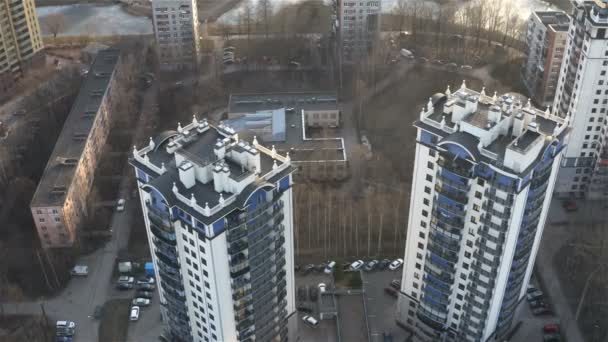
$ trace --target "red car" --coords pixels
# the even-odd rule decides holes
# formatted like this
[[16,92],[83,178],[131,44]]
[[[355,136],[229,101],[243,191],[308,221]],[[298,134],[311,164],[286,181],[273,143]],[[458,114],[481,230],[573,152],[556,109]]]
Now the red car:
[[562,203],[562,207],[568,212],[571,212],[579,210],[575,202],[568,200],[567,200]]
[[559,333],[560,329],[560,328],[558,324],[546,324],[545,326],[544,324],[543,331],[545,333]]

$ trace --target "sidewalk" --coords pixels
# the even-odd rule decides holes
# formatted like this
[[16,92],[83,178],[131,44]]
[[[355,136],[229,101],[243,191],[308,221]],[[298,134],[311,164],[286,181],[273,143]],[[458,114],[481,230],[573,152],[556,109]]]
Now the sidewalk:
[[577,231],[569,225],[555,225],[551,223],[568,221],[573,222],[584,218],[584,214],[580,213],[566,214],[561,207],[561,201],[553,199],[536,260],[537,275],[543,284],[561,324],[563,333],[567,341],[576,342],[583,342],[584,340],[578,326],[574,320],[574,314],[568,303],[557,274],[561,270],[556,270],[553,261],[555,254],[568,240],[576,235]]

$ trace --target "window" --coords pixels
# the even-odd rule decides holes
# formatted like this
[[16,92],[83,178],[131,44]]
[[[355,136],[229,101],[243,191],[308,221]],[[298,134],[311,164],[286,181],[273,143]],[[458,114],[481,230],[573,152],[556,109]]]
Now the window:
[[470,220],[472,224],[473,223],[476,224],[477,222],[476,223],[476,218],[472,216]]
[[457,314],[453,314],[453,318],[457,320],[459,319],[459,316]]
[[412,291],[411,294],[412,297],[417,299],[417,293],[414,291]]
[[38,214],[42,214],[42,210],[37,210],[36,213]]
[[210,293],[206,293],[206,297],[209,299],[211,299],[211,297]]
[[480,207],[476,204],[473,205],[473,210],[478,212],[480,211]]
[[41,223],[45,222],[45,219],[43,218],[39,218],[39,222],[41,222]]
[[204,247],[200,246],[199,245],[199,249],[201,253],[205,253],[205,251]]
[[458,287],[460,290],[465,290],[465,288],[464,284],[459,284]]
[[419,237],[423,239],[425,238],[425,234],[423,232],[419,232]]
[[415,308],[416,308],[416,303],[414,302],[410,302],[409,305],[410,307]]
[[472,248],[473,246],[473,242],[471,240],[467,240],[466,243],[467,246]]
[[460,276],[461,279],[466,281],[467,278],[466,275],[461,273]]
[[422,228],[426,228],[427,226],[426,222],[422,221],[421,222],[420,224]]
[[428,194],[432,193],[431,192],[431,191],[430,187],[425,187],[424,192]]
[[470,258],[471,256],[472,255],[468,252],[465,252],[464,254],[465,258]]
[[421,264],[417,263],[415,264],[415,268],[420,270],[421,268]]
[[478,177],[477,184],[480,186],[484,186],[485,181],[483,179],[479,178]]
[[478,191],[476,191],[475,196],[477,199],[481,199],[482,197],[482,193]]
[[432,182],[433,181],[433,177],[430,175],[426,175],[426,181]]
[[424,217],[428,217],[428,211],[424,210],[422,210],[422,214]]
[[424,244],[423,244],[419,242],[418,244],[418,248],[420,249],[424,249]]
[[427,206],[431,203],[430,202],[428,199],[423,199],[423,204]]
[[468,270],[469,268],[469,264],[465,263],[462,264],[462,265],[464,269]]
[[422,254],[421,253],[417,253],[416,255],[417,259],[422,260]]
[[434,169],[434,164],[431,162],[427,162],[427,167],[432,170]]

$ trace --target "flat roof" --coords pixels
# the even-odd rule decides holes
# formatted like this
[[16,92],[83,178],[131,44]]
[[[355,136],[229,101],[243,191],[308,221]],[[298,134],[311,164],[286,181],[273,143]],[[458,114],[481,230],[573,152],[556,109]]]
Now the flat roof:
[[[323,99],[333,99],[334,105],[327,105],[326,109],[339,109],[336,95],[332,93],[281,93],[277,94],[237,94],[231,95],[230,106],[237,101],[262,101],[255,104],[253,112],[243,111],[244,116],[241,118],[229,119],[222,122],[247,137],[261,133],[257,137],[261,144],[269,147],[274,146],[281,154],[290,153],[290,157],[293,162],[338,161],[346,161],[344,141],[339,135],[340,130],[332,128],[316,128],[304,127],[302,112],[314,105],[309,102],[310,98]],[[256,131],[250,126],[264,120],[269,112],[273,113],[272,122],[266,122],[266,126]],[[274,124],[281,125],[276,130]],[[277,134],[281,129],[285,130],[281,134]],[[240,113],[230,110],[229,113]],[[262,117],[255,118],[258,113]],[[286,108],[294,109],[287,112]]]
[[283,108],[298,107],[305,110],[333,110],[338,109],[338,98],[336,93],[332,92],[300,92],[296,93],[272,93],[274,94],[252,93],[234,94],[230,96],[228,109],[229,113],[253,113],[259,111]]
[[101,104],[107,93],[108,87],[113,77],[120,55],[120,49],[106,49],[98,53],[68,115],[40,181],[31,203],[31,207],[52,206],[61,206],[65,199],[65,194],[71,185],[76,167],[80,160],[94,123],[98,115]]

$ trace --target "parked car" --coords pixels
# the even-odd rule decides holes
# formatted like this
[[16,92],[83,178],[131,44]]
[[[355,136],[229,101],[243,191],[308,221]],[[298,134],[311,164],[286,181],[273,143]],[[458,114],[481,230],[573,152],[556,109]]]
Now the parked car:
[[385,287],[384,292],[385,290],[385,293],[393,297],[398,297],[398,293],[394,288],[390,287]]
[[389,259],[384,259],[380,261],[377,267],[379,267],[377,268],[383,270],[387,269],[391,262]]
[[452,69],[454,70],[458,68],[458,65],[456,63],[450,62],[452,63],[447,63],[446,66],[447,68]]
[[70,272],[71,275],[74,276],[87,276],[88,274],[88,266],[82,265],[76,265]]
[[345,271],[349,270],[351,265],[351,263],[349,262],[345,262],[341,264],[342,270]]
[[310,286],[309,291],[309,296],[311,301],[316,301],[318,298],[318,288],[313,286]]
[[139,318],[140,308],[137,306],[133,306],[131,309],[130,314],[130,318],[129,316],[130,321],[137,321]]
[[71,337],[75,334],[76,324],[72,321],[67,321],[63,320],[61,321],[57,321],[56,324],[56,336],[67,336]]
[[133,284],[127,283],[120,283],[120,282],[116,284],[116,288],[119,290],[129,290],[134,288]]
[[364,264],[364,262],[362,260],[358,260],[354,262],[350,265],[350,270],[355,271],[359,270]]
[[561,335],[559,334],[545,334],[543,337],[543,341],[546,342],[560,342],[561,340]]
[[316,265],[314,269],[315,271],[321,273],[319,272],[324,272],[325,269],[327,265],[326,263],[323,263]]
[[290,61],[288,64],[288,67],[293,68],[298,68],[302,65],[298,62],[294,61]]
[[73,341],[73,337],[71,336],[56,336],[55,341],[56,342],[71,342]]
[[541,307],[545,307],[547,305],[541,300],[534,300],[529,302],[530,307],[533,309]]
[[530,284],[528,284],[526,291],[526,293],[530,293],[536,291],[537,289],[534,285]]
[[93,317],[96,319],[100,319],[103,314],[103,307],[99,305],[97,306],[96,306],[94,310]]
[[13,111],[13,116],[25,116],[26,112],[24,109],[19,109],[21,110],[18,110],[14,112]]
[[133,284],[134,282],[134,277],[128,276],[120,276],[118,279],[118,283],[124,283]]
[[119,199],[117,203],[116,211],[117,210],[119,212],[123,212],[125,208],[125,199]]
[[139,289],[148,290],[153,290],[155,289],[155,285],[153,284],[147,283],[149,284],[141,284],[139,285]]
[[418,60],[420,63],[424,63],[425,64],[429,62],[429,59],[424,57],[419,57]]
[[315,265],[313,264],[307,264],[309,265],[305,265],[302,269],[302,273],[305,275],[309,273],[313,270]]
[[329,274],[331,274],[332,273],[336,263],[335,261],[330,261],[327,265],[324,270],[324,273]]
[[312,327],[316,327],[319,323],[319,321],[310,315],[305,315],[307,316],[302,317],[302,320],[308,325]]
[[470,65],[461,65],[461,67],[460,68],[464,70],[471,70],[474,68]]
[[534,309],[532,309],[532,314],[536,316],[541,315],[547,315],[552,313],[550,309],[548,307],[544,306],[543,307],[539,307]]
[[378,263],[378,261],[376,260],[372,260],[366,264],[364,270],[370,272],[368,271],[373,271],[376,267]]
[[150,304],[150,299],[142,298],[136,298],[132,300],[132,305],[137,306],[149,306]]
[[539,299],[543,297],[543,292],[539,290],[537,290],[526,294],[526,299],[530,302]]
[[578,208],[575,202],[568,200],[567,200],[562,203],[562,207],[568,212],[573,212],[578,210]]
[[560,328],[559,324],[553,323],[552,324],[548,324],[544,325],[543,329],[543,333],[549,334],[558,333],[560,332]]
[[395,260],[389,265],[389,269],[394,271],[395,270],[396,270],[403,265],[403,259],[400,258]]
[[233,52],[237,49],[233,46],[226,46],[228,47],[224,47],[223,50],[225,52]]
[[154,278],[150,277],[142,277],[144,278],[139,278],[137,281],[137,285],[150,284],[154,284],[155,282]]
[[318,284],[319,292],[322,294],[326,292],[327,287],[325,283],[320,283]]
[[397,290],[400,290],[401,286],[401,282],[402,281],[394,279],[396,280],[392,280],[390,284],[391,287]]
[[153,292],[143,290],[139,289],[138,291],[137,289],[135,296],[139,298],[153,299]]

